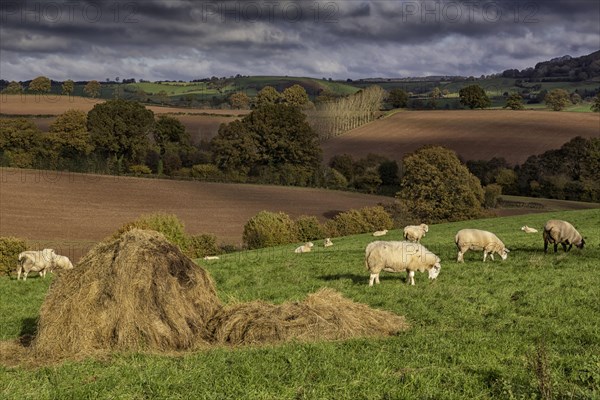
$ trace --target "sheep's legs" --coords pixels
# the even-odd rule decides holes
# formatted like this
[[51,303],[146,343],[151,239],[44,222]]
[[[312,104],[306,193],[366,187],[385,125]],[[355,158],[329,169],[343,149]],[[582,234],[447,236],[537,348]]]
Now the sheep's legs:
[[380,284],[379,278],[379,274],[377,273],[378,274],[371,273],[370,276],[369,286],[373,286],[374,281],[376,282],[374,283]]
[[410,271],[408,272],[407,283],[411,285],[415,285],[414,277],[415,273],[414,271]]
[[457,258],[457,262],[464,262],[463,253],[464,252],[459,251],[458,254]]

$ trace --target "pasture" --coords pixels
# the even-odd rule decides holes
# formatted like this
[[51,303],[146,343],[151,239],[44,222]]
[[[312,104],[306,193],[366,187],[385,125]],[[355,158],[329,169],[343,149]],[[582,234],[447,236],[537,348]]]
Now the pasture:
[[587,137],[599,137],[600,113],[581,113],[542,111],[480,110],[454,110],[452,111],[401,111],[330,139],[322,143],[324,161],[327,161],[336,154],[350,154],[356,159],[364,157],[369,153],[379,154],[400,161],[404,155],[428,144],[440,145],[453,150],[464,160],[488,160],[494,157],[503,157],[511,164],[523,163],[529,156],[540,154],[547,150],[559,148],[575,136]]
[[[333,288],[354,301],[405,316],[412,329],[389,338],[326,342],[292,342],[281,345],[209,348],[190,353],[162,354],[117,353],[98,358],[42,366],[0,367],[0,398],[46,399],[91,398],[315,399],[319,398],[364,399],[402,398],[407,399],[482,399],[561,398],[592,399],[600,396],[600,308],[597,300],[600,275],[597,270],[600,257],[600,209],[540,214],[433,225],[422,243],[442,258],[442,270],[437,280],[429,282],[424,274],[416,273],[416,286],[406,286],[404,274],[382,274],[381,285],[369,288],[363,248],[374,238],[368,234],[333,239],[334,247],[324,248],[318,241],[312,253],[293,254],[296,244],[229,254],[213,261],[196,261],[214,277],[219,298],[228,305],[258,299],[274,303],[301,299],[323,287]],[[23,283],[6,277],[0,278],[0,336],[3,341],[35,333],[35,322],[51,279],[32,277]],[[466,226],[494,231],[512,251],[506,261],[481,262],[482,253],[467,252],[464,265],[456,263],[455,232]],[[527,235],[518,229],[525,224],[539,229],[550,217],[570,220],[587,239],[586,249],[544,254],[541,234]],[[387,240],[400,239],[400,230],[388,232]]]

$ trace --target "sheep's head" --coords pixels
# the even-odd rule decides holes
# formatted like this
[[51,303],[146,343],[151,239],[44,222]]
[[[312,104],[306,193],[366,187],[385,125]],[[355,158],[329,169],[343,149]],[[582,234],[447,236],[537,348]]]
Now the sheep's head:
[[575,244],[576,247],[580,249],[583,249],[585,244],[585,240],[582,238],[580,242],[577,244]]
[[510,251],[510,250],[505,248],[501,250],[500,255],[502,260],[506,260]]
[[441,265],[440,260],[441,259],[437,258],[437,262],[429,269],[429,279],[436,279],[439,274],[441,269]]

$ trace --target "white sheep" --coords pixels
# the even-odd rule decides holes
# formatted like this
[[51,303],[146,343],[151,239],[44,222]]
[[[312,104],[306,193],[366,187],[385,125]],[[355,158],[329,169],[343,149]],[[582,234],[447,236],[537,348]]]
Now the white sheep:
[[498,237],[494,234],[487,231],[475,229],[463,229],[458,231],[455,237],[455,242],[458,249],[458,253],[457,262],[464,262],[464,254],[469,250],[483,250],[484,254],[483,259],[485,263],[488,253],[493,261],[494,259],[493,253],[495,252],[501,256],[502,260],[506,260],[509,251]]
[[537,233],[538,231],[537,229],[529,227],[526,225],[525,225],[520,229],[526,233]]
[[333,243],[330,238],[325,238],[324,241],[324,247],[328,247],[333,246]]
[[296,253],[304,253],[309,252],[313,249],[311,248],[315,245],[312,242],[308,242],[301,246],[300,246],[293,251]]
[[419,243],[421,239],[428,231],[428,225],[424,224],[418,225],[409,225],[404,228],[404,236],[405,240]]
[[205,260],[218,260],[221,258],[218,256],[208,256],[208,255],[203,258]]
[[566,221],[558,220],[550,220],[545,223],[543,234],[544,242],[544,252],[547,252],[548,243],[553,243],[555,253],[557,252],[557,248],[559,243],[561,244],[565,252],[569,251],[573,245],[581,249],[583,249],[585,242],[583,238],[573,225]]
[[65,270],[69,270],[74,268],[72,263],[68,257],[66,256],[60,255],[56,255],[56,257],[54,257],[50,268],[50,272],[51,272],[56,268],[57,268]]
[[376,237],[383,236],[387,234],[388,232],[388,231],[386,228],[385,230],[375,231],[372,235]]
[[29,272],[38,272],[40,276],[45,277],[46,270],[51,270],[54,259],[58,256],[53,249],[47,249],[49,248],[38,251],[27,251],[21,252],[18,256],[17,279],[19,280],[23,271],[23,280],[25,281]]
[[420,244],[402,241],[376,241],[371,243],[366,247],[365,254],[365,263],[366,269],[370,271],[370,275],[369,286],[373,286],[373,282],[380,284],[379,275],[382,270],[388,272],[399,272],[408,271],[407,283],[411,285],[415,285],[414,276],[416,270],[423,272],[428,271],[429,279],[436,279],[441,269],[440,258]]

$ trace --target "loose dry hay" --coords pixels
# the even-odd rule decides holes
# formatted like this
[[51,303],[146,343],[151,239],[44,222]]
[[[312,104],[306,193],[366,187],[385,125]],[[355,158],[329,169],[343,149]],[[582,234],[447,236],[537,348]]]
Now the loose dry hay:
[[353,337],[380,336],[391,335],[409,328],[404,317],[353,302],[331,289],[323,289],[307,297],[305,301],[274,305],[259,301],[223,307],[216,294],[215,287],[209,275],[157,232],[134,229],[125,233],[116,239],[99,244],[83,257],[75,269],[59,273],[52,284],[41,309],[36,337],[0,343],[0,364],[11,366],[26,363],[33,366],[65,359],[80,359],[91,355],[98,356],[114,351],[142,351],[164,353],[202,348],[208,345],[277,343],[293,339],[302,341],[347,339]]
[[217,342],[232,344],[257,344],[285,342],[293,339],[303,341],[346,339],[356,337],[383,336],[392,335],[405,330],[409,327],[404,317],[389,312],[373,309],[363,304],[353,302],[332,289],[324,288],[306,298],[304,302],[285,303],[281,305],[273,305],[260,301],[223,307],[209,322],[209,329]]

